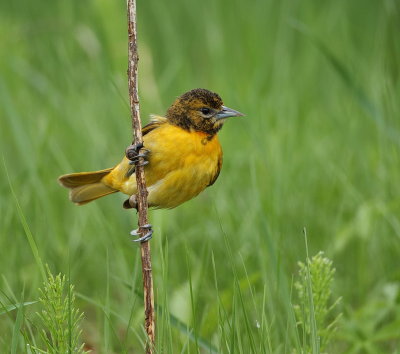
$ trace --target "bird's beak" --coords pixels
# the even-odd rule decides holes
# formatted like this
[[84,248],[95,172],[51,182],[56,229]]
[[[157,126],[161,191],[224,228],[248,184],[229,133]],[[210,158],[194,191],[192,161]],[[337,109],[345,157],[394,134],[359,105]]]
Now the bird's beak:
[[244,116],[244,114],[232,109],[225,106],[222,106],[222,110],[218,112],[215,116],[217,120],[230,117],[235,117]]

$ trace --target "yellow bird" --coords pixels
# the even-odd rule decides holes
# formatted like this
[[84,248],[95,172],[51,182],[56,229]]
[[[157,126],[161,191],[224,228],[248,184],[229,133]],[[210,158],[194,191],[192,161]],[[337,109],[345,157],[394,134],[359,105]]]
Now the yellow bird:
[[[165,116],[153,116],[151,121],[143,129],[143,147],[141,156],[146,157],[145,176],[148,193],[148,203],[150,207],[163,208],[173,208],[193,198],[216,181],[222,166],[222,149],[218,139],[217,134],[228,117],[244,116],[239,112],[224,106],[219,95],[205,89],[194,89],[178,97],[168,110]],[[137,192],[136,177],[134,173],[134,164],[125,156],[120,163],[114,167],[100,171],[75,173],[64,175],[58,178],[61,185],[70,189],[70,198],[72,202],[82,205],[106,195],[120,191],[132,197],[123,203],[125,208],[136,207],[135,196]]]

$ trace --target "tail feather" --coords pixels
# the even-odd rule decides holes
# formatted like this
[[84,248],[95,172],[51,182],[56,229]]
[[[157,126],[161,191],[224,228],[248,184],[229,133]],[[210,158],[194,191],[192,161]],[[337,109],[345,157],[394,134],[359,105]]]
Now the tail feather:
[[106,195],[114,193],[118,191],[102,183],[102,178],[108,174],[113,168],[103,170],[91,172],[74,173],[61,176],[59,179],[60,184],[65,187],[70,189],[70,200],[78,205],[82,205]]
[[109,168],[107,169],[90,172],[83,172],[67,174],[59,177],[59,181],[64,187],[68,188],[72,188],[80,186],[87,184],[96,183],[100,181],[103,177],[113,170],[113,168]]
[[71,201],[79,205],[83,205],[89,202],[99,198],[103,196],[117,192],[117,190],[111,188],[105,185],[100,182],[95,183],[79,186],[74,188],[70,190],[70,197]]

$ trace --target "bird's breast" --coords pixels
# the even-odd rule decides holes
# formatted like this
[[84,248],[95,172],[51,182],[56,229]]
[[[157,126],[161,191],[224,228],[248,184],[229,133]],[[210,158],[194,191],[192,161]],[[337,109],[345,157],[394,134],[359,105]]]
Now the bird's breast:
[[[145,175],[147,187],[149,192],[148,199],[149,205],[164,208],[172,208],[196,196],[214,181],[219,172],[222,162],[222,150],[216,135],[210,137],[201,132],[190,132],[169,124],[166,124],[150,132],[144,136],[144,147],[150,151],[148,158],[149,163],[145,168]],[[128,179],[122,182],[119,189],[126,194],[136,194],[136,185],[135,176],[133,175]]]

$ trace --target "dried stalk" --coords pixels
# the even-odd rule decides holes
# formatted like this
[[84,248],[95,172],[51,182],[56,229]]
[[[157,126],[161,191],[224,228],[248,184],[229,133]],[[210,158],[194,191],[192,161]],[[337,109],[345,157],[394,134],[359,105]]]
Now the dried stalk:
[[[136,0],[127,0],[128,24],[128,78],[129,94],[134,142],[134,144],[139,144],[143,142],[142,136],[138,92],[138,59],[136,21]],[[155,323],[154,300],[151,260],[150,247],[150,243],[148,241],[141,243],[142,276],[143,278],[145,321],[145,329],[149,339],[146,348],[146,353],[153,353],[153,349],[155,340]],[[142,227],[148,223],[148,213],[147,192],[144,173],[144,167],[140,164],[144,161],[139,161],[135,166],[137,186],[138,223],[140,236],[144,236],[147,230]]]

